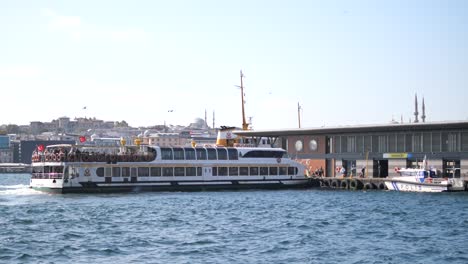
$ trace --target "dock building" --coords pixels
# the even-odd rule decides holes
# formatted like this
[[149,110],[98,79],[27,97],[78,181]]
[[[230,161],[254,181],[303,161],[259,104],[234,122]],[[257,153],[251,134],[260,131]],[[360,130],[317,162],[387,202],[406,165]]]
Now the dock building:
[[427,156],[427,165],[437,170],[439,176],[450,177],[468,177],[468,121],[446,121],[442,122],[393,123],[387,124],[326,127],[273,130],[244,130],[234,131],[237,135],[246,137],[257,143],[261,139],[268,138],[273,146],[285,148],[291,156],[301,161],[307,168],[309,173],[313,173],[318,169],[322,168],[326,177],[341,176],[343,170],[347,176],[358,176],[362,171],[366,177],[381,178],[389,176],[396,176],[396,168],[411,167],[422,165],[423,158]]

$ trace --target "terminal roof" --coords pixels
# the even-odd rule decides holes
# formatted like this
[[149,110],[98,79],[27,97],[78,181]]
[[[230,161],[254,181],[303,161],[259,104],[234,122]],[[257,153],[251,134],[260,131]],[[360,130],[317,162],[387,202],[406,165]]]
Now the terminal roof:
[[338,126],[307,128],[286,129],[270,130],[237,130],[232,132],[240,136],[250,136],[275,137],[289,135],[296,135],[313,134],[318,135],[341,134],[345,133],[388,132],[420,131],[446,130],[461,129],[468,129],[468,121],[443,121],[439,122],[411,123],[396,123],[384,124],[362,125]]

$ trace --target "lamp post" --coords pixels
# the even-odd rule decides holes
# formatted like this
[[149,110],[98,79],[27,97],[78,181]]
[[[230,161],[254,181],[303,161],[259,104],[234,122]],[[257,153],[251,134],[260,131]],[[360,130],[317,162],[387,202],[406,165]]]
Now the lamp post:
[[298,110],[297,108],[298,112],[298,125],[300,129],[301,127],[301,112],[302,108],[299,103],[298,101]]

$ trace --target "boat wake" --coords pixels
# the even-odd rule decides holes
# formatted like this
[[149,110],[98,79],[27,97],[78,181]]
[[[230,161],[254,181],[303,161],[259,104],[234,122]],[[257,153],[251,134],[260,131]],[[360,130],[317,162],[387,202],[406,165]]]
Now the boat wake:
[[40,194],[41,192],[29,188],[29,185],[23,184],[20,184],[16,185],[0,185],[0,196],[5,195],[23,195]]

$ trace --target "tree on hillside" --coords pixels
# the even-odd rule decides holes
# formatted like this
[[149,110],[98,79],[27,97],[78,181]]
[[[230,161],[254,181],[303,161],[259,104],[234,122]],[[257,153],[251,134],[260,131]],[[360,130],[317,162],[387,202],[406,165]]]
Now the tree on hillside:
[[20,129],[18,125],[12,124],[10,124],[6,126],[6,130],[7,134],[16,134],[20,133]]
[[127,127],[129,126],[127,122],[124,120],[120,121],[122,122],[116,121],[115,123],[115,127]]

